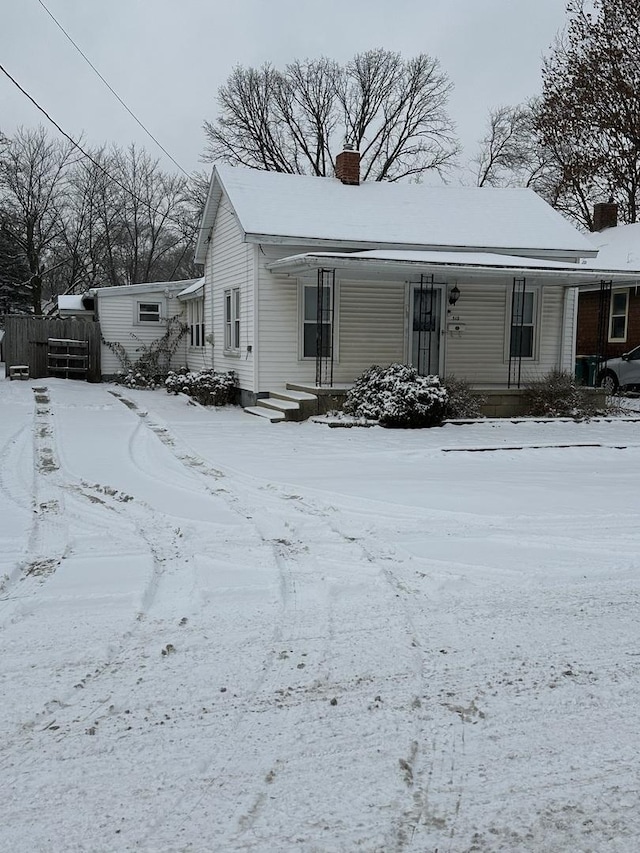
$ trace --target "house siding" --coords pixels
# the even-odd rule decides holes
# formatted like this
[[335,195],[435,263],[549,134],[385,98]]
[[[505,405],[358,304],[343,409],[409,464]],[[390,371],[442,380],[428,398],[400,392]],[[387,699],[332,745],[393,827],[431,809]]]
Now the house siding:
[[340,280],[339,285],[339,319],[338,330],[339,360],[334,369],[334,377],[336,382],[351,382],[361,373],[373,364],[385,365],[405,360],[405,344],[404,339],[406,286],[402,282],[368,283]]
[[[162,336],[166,330],[166,322],[150,324],[136,324],[137,303],[143,301],[155,302],[160,301],[163,305],[164,316],[168,319],[178,316],[183,316],[183,307],[175,295],[166,297],[163,292],[148,292],[150,293],[123,294],[115,296],[100,296],[98,302],[99,318],[101,334],[105,341],[121,343],[132,362],[136,360],[142,355],[141,349],[143,345],[148,345]],[[114,376],[124,369],[120,359],[104,342],[101,346],[101,372],[104,377]],[[171,360],[171,367],[175,368],[186,365],[187,339],[183,337]]]
[[452,374],[478,385],[505,384],[508,377],[508,363],[505,338],[505,324],[508,319],[508,289],[498,284],[484,283],[480,285],[460,285],[462,292],[459,303],[447,314],[448,322],[456,321],[463,324],[463,332],[445,332],[445,374]]
[[195,347],[187,346],[186,357],[186,363],[189,370],[194,372],[206,369],[210,366],[210,362],[207,361],[206,347]]
[[[463,333],[446,332],[446,346],[445,374],[454,375],[480,387],[507,384],[509,369],[509,337],[511,290],[503,285],[502,284],[462,285],[463,295],[455,309],[448,315],[450,321],[452,317],[464,325]],[[534,359],[522,359],[521,377],[524,381],[538,378],[552,369],[560,366],[567,357],[561,350],[563,313],[564,309],[564,289],[560,287],[538,288],[537,339]]]
[[[254,272],[253,259],[254,247],[243,242],[243,235],[234,213],[227,200],[223,197],[214,225],[205,268],[205,320],[207,337],[211,334],[204,350],[204,360],[217,371],[236,371],[241,389],[255,391],[254,362],[255,343],[254,326]],[[224,347],[224,294],[227,289],[240,288],[240,348],[237,354],[226,353]]]

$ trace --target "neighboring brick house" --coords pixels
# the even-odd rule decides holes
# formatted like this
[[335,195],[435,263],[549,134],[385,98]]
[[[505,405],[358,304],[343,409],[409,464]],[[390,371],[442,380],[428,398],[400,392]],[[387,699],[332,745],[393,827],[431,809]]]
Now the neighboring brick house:
[[[630,270],[630,279],[620,284],[604,281],[597,285],[581,288],[578,303],[578,313],[576,343],[576,359],[587,358],[599,366],[609,359],[618,357],[640,344],[640,280],[634,279],[632,271],[640,269],[640,223],[617,226],[617,206],[611,202],[595,205],[594,213],[595,232],[591,238],[598,251],[597,266]],[[595,375],[592,369],[591,378]]]

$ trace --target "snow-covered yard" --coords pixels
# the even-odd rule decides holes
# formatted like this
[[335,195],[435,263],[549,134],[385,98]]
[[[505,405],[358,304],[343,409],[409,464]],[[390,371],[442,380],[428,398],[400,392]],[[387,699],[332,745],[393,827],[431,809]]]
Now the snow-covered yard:
[[2,796],[0,849],[17,853],[83,851],[368,853],[638,851],[640,843],[640,605],[639,422],[479,424],[421,431],[334,429],[315,423],[271,425],[235,409],[208,411],[166,394],[48,380],[0,383],[0,680],[0,757]]

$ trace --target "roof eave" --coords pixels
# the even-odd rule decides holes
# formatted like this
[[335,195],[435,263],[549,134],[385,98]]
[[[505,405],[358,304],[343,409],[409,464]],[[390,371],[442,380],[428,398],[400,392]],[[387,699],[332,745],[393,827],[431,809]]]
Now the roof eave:
[[529,254],[536,257],[542,255],[550,259],[558,257],[595,258],[598,253],[598,249],[570,248],[551,249],[542,247],[510,247],[455,245],[369,241],[360,241],[285,235],[246,232],[245,237],[246,242],[262,244],[290,246],[305,246],[323,248],[346,248],[352,250],[365,249],[415,251],[491,252],[502,254]]
[[322,256],[298,255],[272,262],[266,266],[271,272],[289,275],[297,275],[324,267],[349,270],[368,270],[374,273],[385,272],[389,273],[414,274],[438,272],[450,274],[475,274],[478,278],[495,277],[500,274],[507,278],[518,276],[531,279],[543,277],[548,284],[575,287],[604,280],[621,283],[637,284],[640,280],[640,271],[600,270],[592,270],[576,265],[576,269],[566,269],[488,264],[465,264],[457,262],[402,260],[387,260],[376,258],[346,258],[327,254]]

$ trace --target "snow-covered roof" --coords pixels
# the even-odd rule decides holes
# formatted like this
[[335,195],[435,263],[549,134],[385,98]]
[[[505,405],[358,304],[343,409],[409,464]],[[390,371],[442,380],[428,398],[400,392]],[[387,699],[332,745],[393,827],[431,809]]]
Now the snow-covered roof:
[[136,295],[150,292],[154,293],[168,291],[173,295],[178,291],[182,291],[188,286],[200,281],[200,279],[188,279],[190,280],[154,282],[99,288],[96,288],[90,292],[96,295],[99,299],[126,294]]
[[588,261],[587,266],[592,267],[612,266],[610,267],[640,269],[640,222],[611,228],[588,235],[598,250],[598,257]]
[[82,302],[83,295],[60,295],[57,297],[58,307],[59,311],[70,312],[85,312],[86,310]]
[[178,294],[178,299],[183,300],[196,297],[201,295],[204,289],[204,277],[196,280]]
[[511,250],[515,253],[550,253],[559,256],[586,257],[594,255],[594,248],[590,241],[530,189],[445,186],[380,182],[366,182],[358,186],[346,185],[337,179],[295,175],[218,165],[214,169],[196,252],[196,262],[204,262],[209,234],[224,193],[228,199],[248,240],[296,245],[307,244],[356,248],[457,249]]
[[604,277],[620,282],[634,282],[640,279],[640,269],[634,270],[630,268],[612,269],[595,268],[579,263],[564,262],[485,252],[418,251],[375,250],[360,252],[311,252],[290,256],[267,263],[267,268],[276,273],[298,275],[324,267],[350,271],[354,274],[359,272],[367,276],[380,275],[400,276],[436,273],[446,275],[474,278],[490,276],[495,279],[500,276],[510,278],[519,276],[542,280],[546,283],[564,286],[577,286],[583,284],[594,284]]

